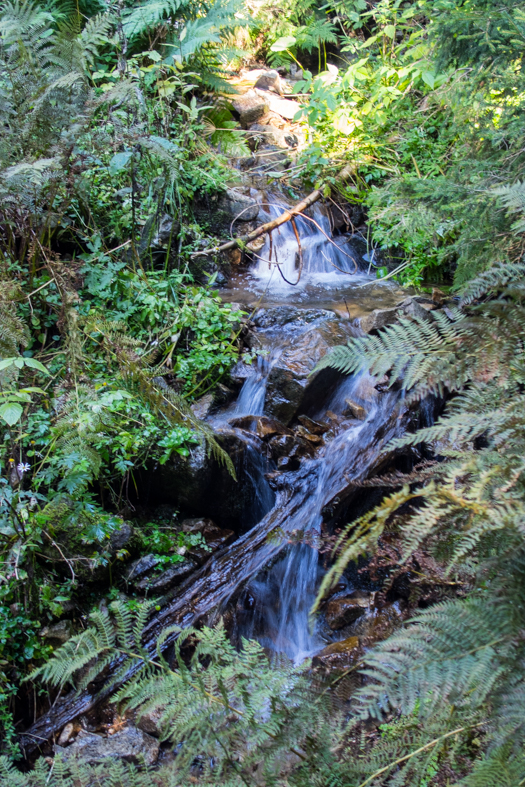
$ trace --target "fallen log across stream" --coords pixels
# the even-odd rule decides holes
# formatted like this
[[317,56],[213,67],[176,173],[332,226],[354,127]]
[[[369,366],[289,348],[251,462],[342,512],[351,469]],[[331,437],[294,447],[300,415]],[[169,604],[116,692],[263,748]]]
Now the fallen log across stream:
[[[355,489],[354,482],[363,480],[383,471],[394,454],[384,450],[390,440],[405,430],[409,413],[398,393],[389,392],[379,396],[366,421],[345,430],[329,442],[318,458],[305,462],[296,473],[283,473],[275,506],[262,521],[230,546],[226,547],[179,587],[176,595],[158,612],[154,613],[144,630],[143,644],[148,654],[155,655],[157,639],[167,627],[177,625],[187,627],[201,621],[223,607],[234,594],[288,545],[284,538],[272,538],[283,531],[306,530],[322,519],[326,506],[332,507],[335,500],[339,506]],[[51,709],[20,735],[20,744],[26,756],[31,755],[42,744],[57,735],[66,724],[108,699],[132,673],[117,682],[110,677],[117,674],[121,663],[118,659],[92,691],[72,692],[56,699]],[[170,646],[178,635],[174,632],[164,642],[164,649]]]
[[[286,210],[278,217],[260,226],[251,232],[245,235],[231,240],[217,247],[213,247],[196,252],[191,255],[192,257],[205,256],[212,254],[231,250],[237,247],[242,249],[248,243],[273,230],[298,216],[318,201],[323,196],[324,187],[315,190],[302,200],[293,208]],[[335,179],[338,182],[343,183],[351,178],[356,173],[356,167],[352,164],[348,164],[339,172]]]

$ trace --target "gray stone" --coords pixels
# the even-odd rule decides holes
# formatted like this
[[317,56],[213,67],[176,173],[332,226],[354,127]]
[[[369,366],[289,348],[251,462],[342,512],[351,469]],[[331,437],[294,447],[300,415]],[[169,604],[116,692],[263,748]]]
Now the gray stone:
[[[287,99],[279,98],[271,93],[257,90],[256,92],[259,97],[265,98],[268,108],[282,117],[292,121],[300,108],[300,105],[295,101]],[[255,119],[252,123],[257,121]]]
[[156,556],[152,554],[145,555],[132,563],[126,578],[128,582],[132,582],[139,578],[155,567],[158,562]]
[[59,745],[54,745],[55,754],[65,761],[76,758],[90,764],[100,763],[109,760],[122,760],[133,763],[144,763],[149,766],[154,765],[158,759],[159,749],[159,744],[157,740],[143,731],[134,727],[126,727],[113,735],[106,737],[81,730],[73,743],[66,748]]
[[221,198],[219,205],[220,209],[229,214],[231,218],[246,222],[251,221],[257,218],[259,211],[259,204],[255,199],[247,195],[236,189],[229,188]]
[[265,96],[271,97],[270,93],[259,95],[253,90],[249,90],[245,93],[237,97],[232,101],[232,105],[236,113],[238,113],[241,127],[245,129],[257,121],[267,113],[268,109],[268,98]]
[[196,417],[201,420],[205,419],[210,413],[214,405],[214,393],[206,394],[197,400],[191,405],[191,409]]
[[417,297],[407,298],[398,305],[392,308],[382,309],[375,309],[370,313],[360,318],[360,326],[362,331],[366,333],[377,331],[397,321],[400,316],[406,316],[414,318],[428,319],[428,309],[423,305],[419,303]]
[[375,309],[370,313],[360,318],[359,324],[362,331],[367,334],[385,327],[395,322],[398,318],[398,312],[397,308],[391,308],[387,309]]
[[162,725],[162,720],[163,708],[160,709],[150,710],[141,715],[137,714],[137,720],[134,722],[136,727],[146,733],[156,738],[162,738],[164,731]]
[[281,96],[285,95],[284,93],[279,73],[275,70],[271,70],[259,76],[254,86],[257,89],[266,90],[270,90]]
[[240,385],[244,383],[248,377],[250,377],[253,373],[253,366],[246,363],[242,361],[238,361],[235,365],[230,371],[229,375],[231,380],[235,384]]
[[194,571],[197,567],[196,563],[190,558],[185,558],[182,562],[176,563],[172,565],[164,571],[158,574],[145,577],[135,584],[136,590],[140,592],[162,593],[181,582]]

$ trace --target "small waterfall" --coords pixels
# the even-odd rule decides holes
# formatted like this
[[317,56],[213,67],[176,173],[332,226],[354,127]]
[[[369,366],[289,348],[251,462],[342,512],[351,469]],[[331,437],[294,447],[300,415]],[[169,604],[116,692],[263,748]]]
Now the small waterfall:
[[246,442],[246,449],[244,457],[244,474],[250,480],[253,491],[253,496],[246,507],[244,514],[245,526],[251,528],[263,519],[272,509],[275,504],[275,495],[266,478],[266,474],[271,469],[269,462],[261,448],[260,442],[243,435]]
[[[300,663],[323,647],[324,643],[309,618],[309,612],[314,602],[322,573],[317,550],[305,543],[288,546],[286,554],[270,567],[257,575],[249,584],[247,591],[247,607],[250,611],[249,619],[241,624],[242,636],[256,637],[263,645],[277,653],[283,653],[295,663]],[[304,504],[286,523],[286,531],[293,541],[294,533],[307,533],[315,537],[320,533],[323,517],[323,509],[340,487],[342,477],[358,479],[370,460],[370,449],[377,450],[376,442],[380,425],[386,422],[399,397],[397,393],[379,394],[373,387],[375,380],[366,373],[344,380],[328,404],[327,410],[340,413],[348,397],[358,404],[367,405],[368,413],[366,420],[345,430],[331,442],[319,458],[306,463],[304,471],[305,478],[314,479],[314,484],[309,484]],[[359,462],[359,449],[363,450],[363,461]],[[378,441],[384,445],[384,434]],[[395,436],[395,428],[388,438]]]
[[272,368],[278,361],[282,353],[282,347],[274,346],[269,350],[267,355],[258,355],[257,359],[257,363],[252,372],[247,378],[240,392],[235,409],[235,415],[263,415],[268,377]]
[[[313,221],[304,216],[296,217],[295,224],[301,241],[302,259],[302,271],[299,284],[303,287],[308,284],[339,286],[344,282],[352,283],[356,280],[367,280],[366,271],[358,270],[361,257],[353,238],[342,235],[333,238],[329,219],[322,205],[316,204],[311,209]],[[259,255],[259,261],[253,273],[261,285],[272,289],[289,288],[290,283],[295,284],[299,278],[300,260],[297,240],[291,221],[282,225],[272,233],[272,243],[268,238]],[[277,201],[264,208],[269,221],[280,216],[289,206]]]

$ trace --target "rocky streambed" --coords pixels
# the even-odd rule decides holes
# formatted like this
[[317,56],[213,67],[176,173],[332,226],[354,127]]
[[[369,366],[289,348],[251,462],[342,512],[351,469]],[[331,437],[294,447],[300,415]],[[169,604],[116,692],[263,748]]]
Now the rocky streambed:
[[[245,637],[256,637],[271,655],[280,654],[299,664],[310,657],[317,676],[345,670],[358,662],[365,648],[387,635],[407,617],[416,605],[428,603],[443,591],[439,567],[420,554],[401,570],[394,537],[386,534],[378,554],[370,561],[350,567],[323,606],[313,628],[308,619],[328,558],[319,548],[338,528],[375,504],[381,493],[360,483],[387,470],[408,469],[412,458],[385,449],[392,439],[432,416],[433,403],[419,411],[406,405],[402,390],[391,390],[386,381],[365,375],[347,377],[327,367],[316,372],[316,365],[331,349],[362,333],[374,332],[403,316],[429,318],[432,311],[443,307],[440,297],[414,296],[392,282],[374,282],[360,234],[336,222],[324,206],[316,206],[307,218],[296,221],[302,250],[290,225],[284,225],[275,239],[264,238],[255,255],[230,260],[222,291],[224,300],[239,304],[244,344],[255,359],[250,363],[240,360],[225,383],[193,405],[195,414],[207,422],[232,460],[236,477],[202,445],[162,466],[150,467],[138,481],[141,505],[168,518],[176,511],[182,533],[200,536],[178,561],[164,568],[154,552],[132,559],[133,523],[126,522],[107,546],[110,561],[127,546],[131,554],[121,573],[121,586],[136,597],[157,598],[156,608],[144,630],[143,645],[153,655],[160,632],[173,625],[215,624],[221,617],[233,642]],[[153,718],[120,718],[108,701],[116,687],[110,679],[119,669],[112,663],[103,679],[82,693],[53,697],[53,703],[20,737],[25,752],[59,753],[95,762],[109,757],[130,760],[143,756],[153,765],[159,756],[159,731]],[[287,98],[268,96],[268,85],[241,96],[237,110],[243,124],[279,150],[298,144],[288,117],[278,114]],[[283,195],[262,187],[261,182],[226,194],[223,208],[234,216],[258,222],[284,206]],[[67,616],[45,634],[56,645],[67,640],[73,628]],[[177,635],[174,631],[164,642],[168,650]],[[269,142],[267,125],[275,129]]]

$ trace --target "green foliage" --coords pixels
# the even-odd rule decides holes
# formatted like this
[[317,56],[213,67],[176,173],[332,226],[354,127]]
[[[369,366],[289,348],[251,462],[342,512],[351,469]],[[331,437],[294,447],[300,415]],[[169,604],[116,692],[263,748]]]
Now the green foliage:
[[[443,730],[484,728],[487,753],[462,784],[493,785],[492,774],[512,745],[513,753],[509,773],[521,769],[525,745],[521,717],[523,698],[521,667],[524,656],[521,638],[524,585],[522,528],[525,494],[523,471],[523,368],[525,281],[524,265],[511,263],[493,268],[473,281],[452,318],[405,321],[334,352],[333,364],[342,370],[368,369],[373,373],[389,373],[391,382],[402,379],[412,401],[433,393],[457,392],[436,424],[394,441],[395,448],[427,442],[443,459],[387,497],[377,508],[349,525],[340,536],[336,561],[324,579],[321,593],[334,586],[348,562],[372,549],[399,507],[412,506],[399,525],[404,560],[420,547],[447,561],[450,573],[464,584],[468,574],[471,591],[468,596],[420,611],[405,628],[367,655],[365,673],[370,681],[359,693],[358,715],[379,718],[390,709],[406,714],[417,714],[419,723],[430,730],[438,719]],[[425,349],[412,330],[417,327],[426,344]]]
[[[221,625],[213,629],[204,628],[199,631],[174,627],[165,629],[156,642],[156,653],[150,653],[141,645],[141,636],[151,605],[144,605],[134,613],[125,605],[113,603],[110,613],[94,613],[91,617],[92,626],[70,640],[35,674],[56,686],[64,686],[74,679],[79,689],[85,686],[108,665],[117,660],[119,668],[113,682],[116,688],[129,674],[133,676],[116,695],[116,701],[136,711],[138,716],[153,712],[158,716],[162,739],[175,744],[184,741],[177,754],[176,769],[179,779],[189,775],[197,757],[201,779],[207,782],[230,777],[233,783],[244,783],[255,767],[260,766],[263,778],[272,785],[282,766],[283,753],[296,750],[307,738],[313,723],[323,724],[322,706],[312,707],[299,701],[307,691],[307,682],[298,669],[291,666],[276,669],[268,660],[260,644],[245,641],[239,652],[229,642]],[[161,653],[169,642],[174,642],[174,664],[170,665]],[[193,654],[188,662],[183,655],[183,649],[191,644]],[[261,749],[265,752],[264,763],[260,759]]]

